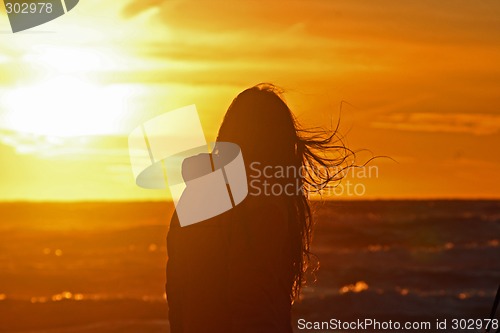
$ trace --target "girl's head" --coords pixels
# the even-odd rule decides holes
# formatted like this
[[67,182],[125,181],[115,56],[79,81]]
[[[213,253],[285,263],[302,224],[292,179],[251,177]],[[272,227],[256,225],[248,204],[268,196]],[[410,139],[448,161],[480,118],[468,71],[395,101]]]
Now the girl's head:
[[292,164],[296,156],[295,152],[298,141],[297,129],[294,117],[287,105],[279,96],[275,87],[271,85],[260,84],[242,92],[232,102],[225,116],[219,131],[217,141],[224,141],[237,143],[241,147],[245,161],[256,161],[266,164],[276,165],[283,164]]

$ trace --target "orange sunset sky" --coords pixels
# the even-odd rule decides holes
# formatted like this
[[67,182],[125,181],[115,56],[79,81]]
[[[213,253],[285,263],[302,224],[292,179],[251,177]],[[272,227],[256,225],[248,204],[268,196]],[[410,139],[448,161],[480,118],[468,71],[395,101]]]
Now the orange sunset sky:
[[353,180],[366,185],[366,198],[499,198],[500,180],[500,0],[473,1],[450,0],[434,1],[361,1],[313,0],[309,1],[209,0],[159,0],[113,1],[81,0],[79,5],[65,16],[26,32],[12,34],[4,7],[0,4],[0,200],[131,200],[166,199],[166,192],[138,188],[134,183],[127,150],[127,137],[130,131],[147,119],[178,107],[196,103],[207,139],[213,140],[226,109],[240,91],[259,82],[272,82],[284,88],[290,106],[304,126],[327,126],[338,119],[340,101],[348,101],[341,115],[341,128],[351,149],[369,149],[373,154],[390,156],[398,162],[381,159],[373,162],[378,168],[378,177]]

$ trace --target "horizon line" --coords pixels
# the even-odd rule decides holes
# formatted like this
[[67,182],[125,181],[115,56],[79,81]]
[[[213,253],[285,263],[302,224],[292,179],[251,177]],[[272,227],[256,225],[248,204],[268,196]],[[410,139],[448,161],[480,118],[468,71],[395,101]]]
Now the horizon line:
[[[311,202],[365,202],[372,201],[370,202],[379,201],[500,201],[500,197],[396,197],[390,198],[381,197],[379,198],[315,198],[310,199]],[[55,200],[51,199],[43,200],[19,199],[13,199],[11,200],[0,200],[0,204],[18,203],[35,204],[79,204],[86,203],[90,204],[95,203],[109,203],[111,204],[118,203],[173,203],[172,200],[165,199],[161,200],[153,199],[88,199],[66,200]]]

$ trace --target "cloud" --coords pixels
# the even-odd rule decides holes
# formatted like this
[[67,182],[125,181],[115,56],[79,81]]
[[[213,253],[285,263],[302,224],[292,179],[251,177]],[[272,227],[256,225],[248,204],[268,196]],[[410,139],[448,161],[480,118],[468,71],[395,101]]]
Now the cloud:
[[100,160],[112,162],[123,161],[128,161],[128,157],[127,138],[118,136],[92,136],[64,137],[41,135],[4,130],[0,130],[0,144],[12,147],[18,155],[35,155],[47,159],[55,159],[62,160],[66,159],[73,160]]
[[145,11],[156,7],[160,5],[165,1],[161,0],[142,0],[140,1],[132,1],[127,4],[122,10],[122,15],[126,18],[131,18],[140,14]]
[[[434,4],[388,0],[380,2],[363,1],[359,2],[319,0],[305,1],[297,0],[265,2],[258,0],[244,0],[232,2],[221,0],[134,0],[128,2],[121,14],[130,23],[137,19],[129,19],[150,9],[149,21],[154,27],[147,36],[148,43],[143,41],[133,49],[137,56],[152,61],[162,62],[165,66],[138,73],[119,73],[108,76],[113,78],[129,74],[136,79],[151,82],[214,82],[235,83],[261,81],[269,78],[276,82],[300,78],[301,83],[323,86],[365,81],[375,78],[389,80],[394,77],[413,78],[416,86],[422,82],[438,84],[431,76],[438,76],[440,87],[448,77],[461,75],[469,80],[472,72],[481,83],[492,77],[497,82],[496,60],[499,54],[497,46],[500,41],[500,34],[491,33],[500,29],[500,21],[495,14],[500,10],[500,3],[488,2],[480,5],[446,0]],[[451,85],[457,85],[464,81],[454,80]]]
[[380,119],[371,123],[371,127],[375,128],[422,132],[466,133],[476,135],[492,135],[500,132],[500,115],[494,114],[480,113],[474,114],[470,113],[448,114],[424,113],[394,113],[380,117]]
[[132,0],[122,11],[123,16],[129,18],[139,14],[150,8],[158,8],[156,19],[165,23],[168,27],[205,32],[222,32],[244,30],[258,32],[264,38],[263,32],[272,33],[284,27],[301,23],[305,24],[310,35],[325,36],[329,38],[348,38],[386,40],[398,40],[404,42],[432,42],[438,44],[453,42],[458,43],[485,41],[496,42],[500,41],[500,35],[492,33],[500,28],[498,17],[500,6],[498,1],[469,2],[465,1],[445,0],[430,3],[426,1],[414,2],[391,0],[372,1],[366,0],[362,1],[300,0],[274,1],[252,0],[227,1],[222,0]]

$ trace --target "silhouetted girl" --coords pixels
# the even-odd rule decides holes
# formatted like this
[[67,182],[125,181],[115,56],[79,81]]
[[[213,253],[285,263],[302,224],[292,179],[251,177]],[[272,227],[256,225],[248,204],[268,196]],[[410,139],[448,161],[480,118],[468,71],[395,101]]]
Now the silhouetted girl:
[[[340,167],[351,152],[339,143],[334,132],[325,136],[326,132],[301,130],[289,108],[272,85],[262,84],[246,90],[238,95],[229,107],[219,131],[217,142],[234,142],[241,147],[249,185],[249,194],[243,202],[225,213],[197,224],[181,227],[175,214],[172,219],[167,239],[168,256],[167,277],[167,292],[171,333],[271,333],[292,332],[291,319],[291,305],[298,296],[304,281],[304,275],[312,259],[309,251],[313,225],[307,195],[304,190],[313,185],[313,190],[320,189],[340,176],[336,167]],[[323,153],[333,150],[336,156],[329,158]]]

